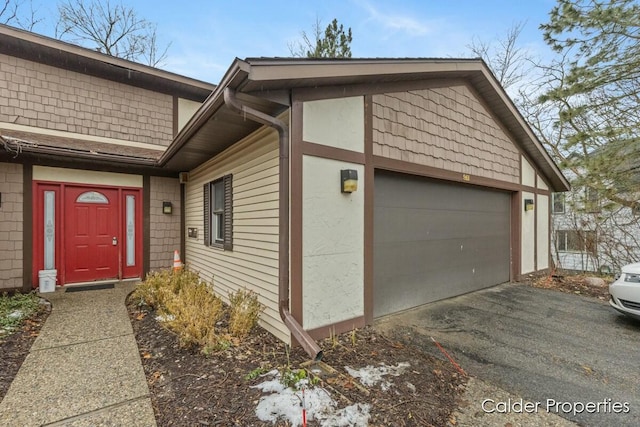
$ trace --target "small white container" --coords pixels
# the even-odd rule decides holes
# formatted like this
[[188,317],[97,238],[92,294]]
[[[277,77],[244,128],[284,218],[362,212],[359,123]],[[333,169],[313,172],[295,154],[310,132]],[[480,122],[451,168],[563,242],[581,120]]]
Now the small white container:
[[55,268],[50,270],[40,270],[38,274],[39,276],[39,293],[46,293],[55,292],[56,281],[57,271]]

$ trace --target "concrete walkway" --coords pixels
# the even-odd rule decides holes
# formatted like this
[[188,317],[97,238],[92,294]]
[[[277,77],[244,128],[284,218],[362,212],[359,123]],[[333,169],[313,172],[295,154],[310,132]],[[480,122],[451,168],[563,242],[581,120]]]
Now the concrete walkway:
[[125,305],[125,297],[134,289],[135,283],[119,283],[112,289],[66,292],[62,290],[41,295],[52,303],[52,311],[6,395],[0,404],[0,426],[156,426],[147,384],[133,332]]

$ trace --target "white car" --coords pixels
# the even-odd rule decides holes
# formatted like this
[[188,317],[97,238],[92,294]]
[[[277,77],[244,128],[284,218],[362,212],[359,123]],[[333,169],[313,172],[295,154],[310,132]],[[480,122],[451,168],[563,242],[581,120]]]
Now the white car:
[[609,292],[611,296],[610,301],[610,305],[621,313],[634,318],[640,320],[640,263],[628,264],[622,268],[622,272],[609,287]]

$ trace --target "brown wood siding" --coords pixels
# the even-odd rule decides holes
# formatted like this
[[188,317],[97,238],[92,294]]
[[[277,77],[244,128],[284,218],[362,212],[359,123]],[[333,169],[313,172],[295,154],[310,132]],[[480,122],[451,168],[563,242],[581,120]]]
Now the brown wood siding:
[[172,96],[54,67],[0,54],[0,82],[4,82],[6,86],[0,86],[0,121],[15,124],[67,132],[167,146],[171,142],[173,135],[173,100]]
[[25,205],[23,182],[23,168],[22,164],[0,163],[0,192],[1,196],[0,217],[0,289],[18,289],[23,288],[23,254],[24,246],[27,242],[24,238],[24,217],[23,213]]
[[[174,250],[180,250],[181,205],[180,190],[180,185],[178,179],[152,176],[150,179],[150,210],[149,217],[150,233],[149,237],[150,243],[149,257],[151,270],[167,268],[171,268],[173,264]],[[171,215],[162,213],[164,200],[171,202],[173,208]],[[182,251],[179,255],[183,256]]]
[[[200,272],[202,277],[213,282],[215,292],[227,300],[228,292],[243,288],[257,292],[266,308],[261,318],[262,325],[281,340],[290,342],[290,334],[280,318],[278,310],[278,241],[279,237],[278,216],[278,134],[269,128],[263,128],[191,172],[186,191],[185,215],[187,228],[195,227],[201,230],[197,238],[186,238],[186,261],[190,268]],[[204,241],[204,208],[203,185],[227,174],[233,174],[233,250],[205,246]]]
[[513,183],[519,183],[520,171],[520,152],[483,104],[466,85],[461,84],[455,86],[373,95],[373,154],[379,156],[491,179]]

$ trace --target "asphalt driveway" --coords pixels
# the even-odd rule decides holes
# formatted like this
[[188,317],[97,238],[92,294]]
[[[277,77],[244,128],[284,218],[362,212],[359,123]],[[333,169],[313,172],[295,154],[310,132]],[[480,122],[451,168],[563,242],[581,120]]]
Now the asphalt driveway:
[[[411,342],[437,357],[444,357],[431,338],[435,339],[466,372],[482,380],[532,402],[539,402],[537,410],[542,411],[547,409],[581,425],[592,426],[640,426],[640,322],[629,320],[618,314],[604,302],[590,298],[530,287],[523,284],[506,284],[489,289],[426,305],[410,311],[380,319],[377,326],[398,339]],[[498,402],[487,401],[484,410],[509,409],[508,406],[497,407]],[[483,411],[482,402],[471,402],[479,411]]]

